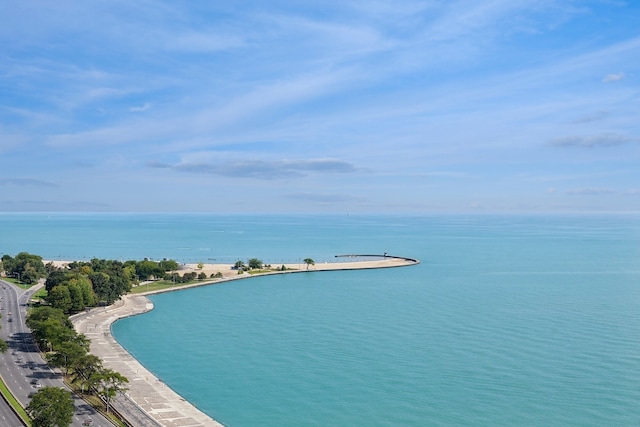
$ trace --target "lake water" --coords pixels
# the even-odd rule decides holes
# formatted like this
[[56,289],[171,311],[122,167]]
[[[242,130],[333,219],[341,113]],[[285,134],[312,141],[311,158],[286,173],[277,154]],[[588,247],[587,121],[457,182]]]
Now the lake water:
[[640,215],[481,216],[337,216],[162,214],[0,214],[0,252],[13,255],[22,250],[55,259],[111,258],[116,259],[171,258],[184,262],[229,262],[256,257],[268,263],[295,262],[311,256],[318,264],[345,253],[385,253],[421,259],[418,266],[366,271],[322,272],[264,277],[152,296],[156,309],[147,314],[119,321],[113,327],[114,336],[139,360],[185,398],[226,426],[285,426],[564,425],[640,425]]

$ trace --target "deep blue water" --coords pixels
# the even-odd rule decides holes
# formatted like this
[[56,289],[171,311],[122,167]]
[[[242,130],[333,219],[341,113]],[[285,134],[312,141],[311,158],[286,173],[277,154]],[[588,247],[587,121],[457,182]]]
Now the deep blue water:
[[169,257],[183,261],[229,261],[257,257],[274,264],[309,257],[321,262],[341,253],[387,253],[420,258],[419,266],[369,271],[321,272],[263,277],[153,296],[154,312],[117,322],[112,329],[118,340],[161,379],[198,407],[227,426],[280,426],[569,425],[640,425],[640,216],[623,215],[597,216],[259,216],[88,214],[19,215],[1,214],[0,252],[14,254],[23,249],[53,259]]

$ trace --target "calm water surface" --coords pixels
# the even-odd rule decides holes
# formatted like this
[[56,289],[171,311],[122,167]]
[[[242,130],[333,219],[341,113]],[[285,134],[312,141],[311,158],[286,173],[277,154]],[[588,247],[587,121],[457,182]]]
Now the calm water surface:
[[270,426],[577,425],[640,425],[640,216],[475,216],[467,217],[299,216],[127,215],[33,216],[24,220],[0,214],[0,250],[10,254],[24,249],[50,258],[67,253],[112,258],[170,257],[184,261],[257,257],[269,262],[286,262],[310,256],[320,262],[340,253],[389,253],[421,258],[419,266],[384,270],[295,274],[258,278],[154,296],[155,311],[115,323],[113,330],[118,340],[161,379],[202,410],[228,426]]

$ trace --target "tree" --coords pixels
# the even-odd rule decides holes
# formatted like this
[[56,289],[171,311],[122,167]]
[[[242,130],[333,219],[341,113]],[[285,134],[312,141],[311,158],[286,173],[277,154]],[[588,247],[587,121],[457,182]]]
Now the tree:
[[119,373],[109,369],[102,369],[94,375],[94,383],[98,390],[98,394],[104,398],[106,405],[106,412],[109,413],[109,407],[111,399],[116,396],[117,392],[127,391],[123,384],[128,383],[128,379]]
[[8,255],[4,255],[2,258],[3,263],[6,273],[10,276],[16,277],[24,283],[31,284],[37,282],[37,280],[46,276],[47,272],[40,256],[30,254],[26,252],[21,252],[14,258]]
[[33,420],[32,427],[68,427],[72,420],[74,409],[73,399],[71,393],[61,388],[53,387],[44,387],[35,394],[26,409]]
[[72,300],[70,290],[68,286],[62,285],[57,285],[49,291],[46,297],[47,302],[53,307],[61,310],[65,313],[69,313],[72,307]]
[[313,259],[309,258],[305,258],[303,261],[306,265],[306,269],[308,270],[310,265],[315,265],[315,261]]
[[80,387],[83,393],[91,389],[97,380],[97,373],[103,369],[101,360],[93,354],[88,353],[83,356],[72,361],[69,366],[72,369],[70,374],[72,383]]
[[68,280],[66,272],[62,270],[58,269],[59,270],[52,271],[48,276],[45,282],[45,288],[47,292],[51,291],[55,286],[62,284]]
[[92,307],[96,305],[96,295],[93,289],[91,281],[85,276],[80,276],[70,280],[70,283],[77,281],[79,288],[81,292],[84,305],[84,307]]
[[248,260],[248,265],[250,269],[261,269],[263,265],[263,262],[260,260],[256,258],[252,258]]
[[108,305],[117,299],[116,293],[112,286],[111,277],[107,273],[101,272],[90,273],[89,278],[92,283],[93,289],[97,297],[101,300],[106,300]]
[[159,265],[165,272],[170,271],[178,270],[179,266],[177,262],[173,260],[163,260],[159,262]]
[[47,354],[47,360],[53,367],[64,367],[65,376],[66,374],[67,376],[69,367],[76,366],[82,358],[86,356],[87,352],[87,348],[81,344],[76,342],[62,342],[56,348],[56,352]]
[[33,308],[29,311],[26,321],[27,325],[32,331],[34,337],[42,349],[49,349],[56,348],[61,342],[76,341],[78,336],[72,324],[62,310],[47,306]]
[[147,280],[152,276],[157,278],[162,276],[165,271],[160,267],[158,263],[150,260],[142,260],[144,261],[137,262],[135,270],[137,275],[140,280]]

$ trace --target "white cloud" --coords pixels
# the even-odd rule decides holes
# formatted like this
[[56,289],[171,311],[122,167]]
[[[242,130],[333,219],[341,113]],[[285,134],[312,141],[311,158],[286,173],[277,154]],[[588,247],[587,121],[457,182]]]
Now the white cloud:
[[602,147],[611,147],[636,142],[640,142],[640,138],[636,138],[614,133],[605,134],[590,136],[569,136],[552,140],[550,144],[559,147],[583,147],[587,148]]
[[148,102],[147,102],[142,105],[143,106],[138,106],[130,107],[129,110],[131,112],[142,112],[146,111],[151,108],[152,104]]
[[575,189],[570,189],[566,191],[566,194],[572,196],[591,196],[610,195],[616,193],[613,190],[605,188],[579,188]]
[[617,73],[609,74],[604,77],[603,76],[602,82],[607,83],[618,81],[619,81],[625,78],[625,73],[619,72],[621,73]]

